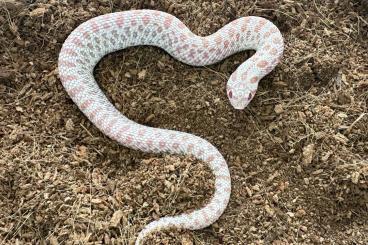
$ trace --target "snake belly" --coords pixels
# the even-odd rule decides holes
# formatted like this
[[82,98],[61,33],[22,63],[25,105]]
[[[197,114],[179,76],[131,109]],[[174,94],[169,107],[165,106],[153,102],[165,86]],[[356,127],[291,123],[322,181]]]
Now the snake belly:
[[214,194],[206,206],[190,213],[167,217],[163,217],[146,225],[140,232],[136,240],[136,245],[142,244],[144,237],[151,232],[172,227],[192,230],[201,229],[214,223],[223,213],[229,201],[231,190],[231,182],[229,170],[226,161],[218,150],[210,143],[204,139],[188,133],[145,126],[132,121],[119,112],[106,97],[99,87],[93,75],[94,68],[100,59],[109,53],[129,47],[140,45],[147,45],[156,46],[163,49],[173,57],[181,62],[195,66],[201,66],[213,64],[239,51],[250,49],[256,50],[256,54],[240,65],[230,77],[227,86],[227,94],[233,107],[237,109],[243,109],[254,96],[259,81],[274,68],[281,58],[283,50],[283,40],[280,32],[274,24],[262,17],[244,17],[237,19],[226,25],[213,34],[205,37],[198,36],[193,33],[177,18],[167,13],[153,10],[132,10],[103,15],[91,19],[83,23],[74,30],[65,41],[59,54],[58,65],[59,76],[65,89],[74,102],[93,124],[106,135],[126,147],[146,152],[191,155],[208,164],[215,177],[215,190]]

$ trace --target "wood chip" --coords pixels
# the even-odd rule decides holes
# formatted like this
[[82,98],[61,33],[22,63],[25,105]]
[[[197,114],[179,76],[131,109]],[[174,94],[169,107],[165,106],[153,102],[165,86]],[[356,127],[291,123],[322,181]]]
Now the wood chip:
[[181,240],[181,245],[193,245],[193,243],[192,239],[188,236],[184,236]]
[[110,224],[108,224],[112,227],[117,227],[119,224],[123,216],[124,216],[124,212],[122,210],[118,210],[116,211],[115,211],[111,219],[110,220]]
[[42,7],[38,8],[37,8],[32,11],[29,13],[30,17],[39,17],[44,15],[47,11],[47,9]]
[[306,146],[303,149],[303,159],[302,161],[305,166],[309,165],[312,162],[315,151],[315,146],[314,144],[310,144]]

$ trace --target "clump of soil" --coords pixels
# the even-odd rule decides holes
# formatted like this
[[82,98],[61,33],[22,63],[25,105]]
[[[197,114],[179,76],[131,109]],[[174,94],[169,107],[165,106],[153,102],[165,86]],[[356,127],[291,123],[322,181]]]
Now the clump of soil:
[[228,161],[232,179],[232,195],[228,208],[218,221],[209,227],[198,231],[159,231],[147,239],[147,244],[277,244],[301,243],[367,244],[368,220],[367,162],[368,156],[368,86],[367,51],[368,21],[366,1],[331,0],[301,1],[171,1],[167,0],[129,1],[112,0],[80,1],[23,1],[5,0],[0,3],[0,191],[0,239],[3,244],[79,243],[133,244],[138,233],[149,222],[163,216],[183,213],[204,206],[213,193],[213,175],[203,163],[184,157],[145,154],[122,147],[99,132],[82,114],[64,91],[57,74],[57,59],[62,43],[75,27],[92,17],[111,12],[147,8],[161,10],[177,16],[197,34],[208,35],[238,17],[252,15],[262,16],[274,22],[284,34],[286,48],[283,60],[272,73],[262,80],[255,99],[244,111],[232,110],[225,93],[225,83],[235,68],[251,55],[252,51],[239,53],[216,65],[200,68],[187,66],[175,60],[163,51],[152,47],[136,47],[110,54],[101,61],[94,72],[102,88],[120,111],[133,120],[146,125],[189,132],[205,138],[216,146]]

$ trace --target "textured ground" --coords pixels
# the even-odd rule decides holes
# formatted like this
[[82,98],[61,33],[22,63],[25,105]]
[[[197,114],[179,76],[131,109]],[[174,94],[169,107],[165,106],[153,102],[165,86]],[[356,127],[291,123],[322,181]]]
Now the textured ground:
[[231,72],[253,52],[243,52],[213,66],[196,68],[179,63],[161,50],[150,47],[132,48],[112,54],[102,60],[96,69],[96,76],[102,87],[119,109],[130,118],[146,125],[190,132],[205,138],[217,146],[227,159],[232,176],[233,190],[229,206],[220,220],[208,228],[198,231],[171,231],[154,234],[147,244],[362,244],[368,243],[368,45],[368,2],[364,0],[240,1],[223,0],[209,1],[156,0],[136,1],[109,0],[89,1],[25,1],[1,0],[0,6],[0,244],[97,244],[131,244],[139,230],[150,221],[162,216],[177,214],[202,206],[213,192],[213,177],[206,166],[189,158],[143,154],[120,146],[100,133],[81,113],[63,90],[57,74],[57,57],[63,41],[77,25],[94,16],[121,10],[148,8],[166,11],[177,16],[197,34],[208,35],[237,17],[251,15],[265,16],[279,26],[285,38],[286,48],[283,62],[262,81],[256,97],[245,111],[234,111],[225,95],[225,84]]

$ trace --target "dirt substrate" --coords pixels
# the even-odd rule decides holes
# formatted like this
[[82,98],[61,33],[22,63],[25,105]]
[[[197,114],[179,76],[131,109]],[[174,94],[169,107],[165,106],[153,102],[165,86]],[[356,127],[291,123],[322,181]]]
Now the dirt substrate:
[[74,105],[62,87],[57,72],[57,58],[63,41],[76,26],[94,16],[122,10],[148,8],[165,11],[177,16],[197,34],[208,35],[238,17],[252,15],[267,17],[279,27],[285,37],[286,49],[282,63],[262,81],[256,97],[244,111],[236,111],[230,106],[225,93],[225,84],[229,75],[253,52],[243,52],[212,66],[197,69],[180,63],[161,50],[151,47],[132,48],[109,55],[96,67],[96,76],[101,86],[120,111],[133,120],[146,125],[189,132],[208,139],[223,153],[230,167],[233,189],[230,203],[221,219],[208,228],[197,231],[170,231],[154,233],[146,244],[368,244],[368,114],[368,55],[367,51],[368,3],[364,0],[242,1],[168,0],[116,1],[22,1],[2,0],[0,6],[0,242],[6,244],[132,244],[138,232],[147,223],[162,216],[178,214],[203,206],[213,194],[213,175],[203,163],[184,157],[146,154],[122,147],[99,132]]

